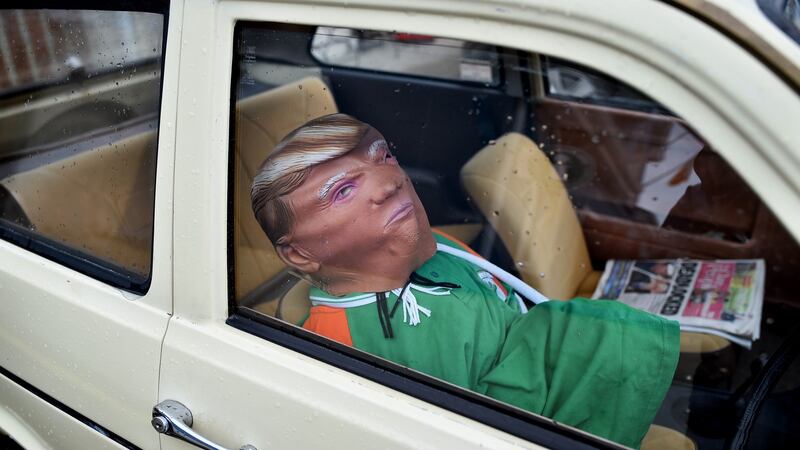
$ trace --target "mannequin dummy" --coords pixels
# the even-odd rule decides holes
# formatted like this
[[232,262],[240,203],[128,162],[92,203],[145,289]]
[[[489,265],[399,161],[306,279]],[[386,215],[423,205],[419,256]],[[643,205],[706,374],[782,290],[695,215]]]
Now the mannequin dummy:
[[577,299],[567,302],[549,301],[529,310],[510,287],[471,262],[445,252],[437,252],[437,244],[471,252],[466,245],[430,227],[427,215],[410,181],[377,130],[345,114],[334,114],[310,121],[284,138],[261,166],[251,189],[254,213],[282,260],[296,273],[312,282],[312,311],[303,325],[306,329],[430,375],[629,446],[637,447],[654,417],[669,386],[677,362],[679,333],[677,324],[612,301]]

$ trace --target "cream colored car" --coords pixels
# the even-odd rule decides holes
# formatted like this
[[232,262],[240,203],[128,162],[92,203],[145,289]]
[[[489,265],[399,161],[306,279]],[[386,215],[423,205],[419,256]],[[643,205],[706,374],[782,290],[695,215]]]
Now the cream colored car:
[[[800,8],[795,0],[724,0],[328,1],[160,1],[108,3],[106,12],[79,0],[62,8],[0,9],[0,337],[0,446],[27,448],[304,448],[597,448],[615,444],[316,336],[300,327],[307,310],[307,287],[288,275],[250,213],[247,193],[254,169],[281,137],[310,118],[340,110],[379,127],[414,182],[434,226],[447,230],[551,297],[565,299],[594,291],[606,260],[694,257],[766,260],[761,338],[748,349],[715,336],[683,332],[679,368],[643,448],[781,447],[797,441],[800,368],[793,358],[800,298],[793,289],[800,269]],[[489,189],[471,184],[466,162],[509,141],[529,148],[561,182],[540,199],[503,203],[532,180],[510,181],[501,164],[471,166],[496,183]],[[528,210],[550,219],[537,224],[523,222]]]

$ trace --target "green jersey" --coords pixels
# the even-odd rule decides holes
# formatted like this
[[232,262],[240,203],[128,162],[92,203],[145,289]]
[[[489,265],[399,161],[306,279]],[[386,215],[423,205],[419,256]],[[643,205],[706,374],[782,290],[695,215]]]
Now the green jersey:
[[[304,327],[354,347],[446,381],[629,446],[638,446],[653,419],[668,388],[677,363],[679,336],[678,324],[613,301],[580,299],[541,303],[526,313],[524,305],[514,293],[484,270],[455,256],[439,252],[417,270],[408,286],[386,293],[358,293],[336,297],[314,287],[311,292],[312,309]],[[462,250],[466,247],[436,232],[436,241]],[[386,298],[382,314],[380,304]]]

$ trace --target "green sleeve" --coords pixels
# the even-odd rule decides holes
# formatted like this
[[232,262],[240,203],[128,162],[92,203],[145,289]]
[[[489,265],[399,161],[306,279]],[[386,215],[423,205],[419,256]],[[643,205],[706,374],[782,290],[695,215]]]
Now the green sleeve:
[[679,329],[677,324],[617,302],[597,300],[577,299],[568,302],[552,301],[535,306],[528,314],[520,316],[511,326],[497,364],[481,381],[487,394],[492,397],[631,447],[637,447],[647,431],[670,385],[679,354]]

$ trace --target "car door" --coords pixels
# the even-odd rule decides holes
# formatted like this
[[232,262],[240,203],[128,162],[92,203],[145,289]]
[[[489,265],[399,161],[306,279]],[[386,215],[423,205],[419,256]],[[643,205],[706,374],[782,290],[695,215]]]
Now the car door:
[[[194,6],[184,11],[176,144],[174,208],[174,312],[164,341],[158,401],[178,401],[192,413],[191,428],[199,435],[230,449],[249,444],[258,448],[277,447],[394,448],[418,446],[443,447],[601,447],[613,444],[465,391],[307,333],[290,323],[265,316],[240,303],[235,287],[238,214],[243,208],[235,206],[237,129],[235,125],[239,84],[251,85],[243,72],[259,51],[236,39],[238,27],[278,24],[393,30],[473,41],[571,59],[606,72],[638,88],[687,120],[739,170],[748,169],[745,179],[773,209],[793,236],[800,236],[799,222],[786,211],[800,203],[787,170],[774,162],[793,157],[762,149],[760,138],[787,150],[789,123],[759,103],[759,126],[742,131],[749,117],[740,107],[725,108],[743,102],[736,84],[759,78],[770,87],[764,94],[776,99],[794,95],[780,80],[724,36],[682,12],[656,2],[615,2],[616,9],[587,2],[551,2],[540,8],[489,3],[455,3],[430,6],[312,3],[301,4],[221,2]],[[682,58],[692,57],[693,65],[676,65],[673,39],[663,23],[680,28],[693,39],[714,43],[714,50],[741,68],[735,81],[702,64],[702,52],[681,41]],[[174,437],[162,434],[161,444],[164,449],[191,448]],[[287,83],[293,94],[308,90],[308,85]],[[274,121],[284,120],[290,111],[279,109]],[[800,105],[793,96],[787,107],[800,112]]]
[[139,7],[111,3],[98,10],[95,3],[74,2],[61,10],[29,1],[23,8],[0,10],[3,75],[0,125],[2,129],[0,251],[0,432],[25,448],[158,448],[158,439],[149,424],[151,408],[157,397],[161,345],[172,310],[171,179],[174,104],[160,92],[174,90],[175,72],[165,67],[165,61],[177,61],[175,44],[167,45],[168,28],[177,24],[168,2],[153,2]]
[[[213,85],[230,85],[233,60],[233,28],[235,21],[272,16],[277,5],[263,4],[247,6],[224,3],[186,9],[183,31],[187,44],[182,53],[186,77],[181,79],[180,108],[176,162],[175,223],[176,309],[165,340],[161,372],[160,400],[179,400],[193,413],[193,428],[206,438],[233,449],[249,443],[257,447],[316,447],[334,438],[336,447],[394,447],[427,441],[431,446],[488,447],[536,446],[454,413],[431,406],[425,402],[323,362],[311,355],[291,350],[240,329],[249,321],[239,318],[234,325],[228,324],[227,221],[228,152],[229,89],[208,89]],[[386,373],[371,363],[354,361],[347,363],[376,380]],[[179,440],[163,436],[162,448],[186,448]],[[293,15],[307,8],[292,6],[286,10]],[[402,385],[402,377],[386,374]],[[337,350],[328,350],[328,356],[336,357]],[[279,333],[278,340],[293,337]]]

